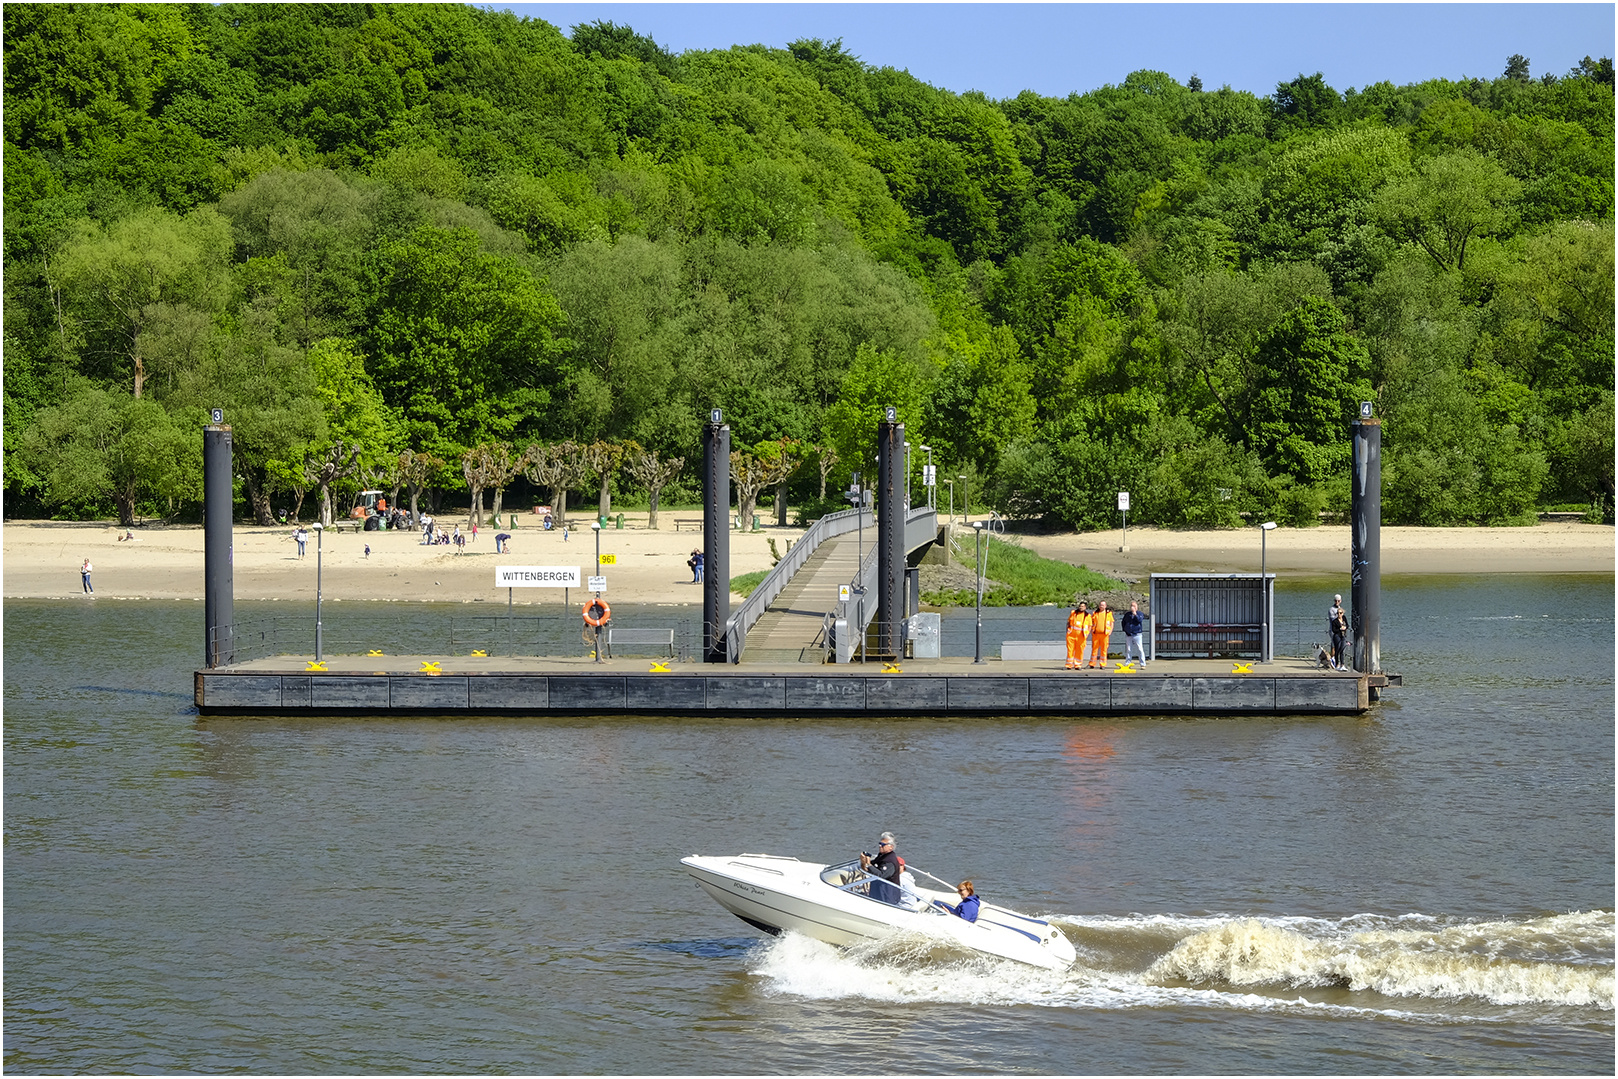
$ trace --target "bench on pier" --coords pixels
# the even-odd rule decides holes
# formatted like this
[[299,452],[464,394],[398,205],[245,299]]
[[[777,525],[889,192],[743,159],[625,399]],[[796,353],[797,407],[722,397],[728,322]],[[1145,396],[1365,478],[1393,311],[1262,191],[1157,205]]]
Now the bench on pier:
[[1065,641],[1002,641],[1001,660],[1007,661],[1064,660],[1067,654]]
[[674,629],[648,629],[618,628],[609,626],[606,633],[608,654],[613,654],[616,645],[641,646],[657,646],[659,653],[674,657]]
[[1153,655],[1175,654],[1205,655],[1209,657],[1260,653],[1262,648],[1262,626],[1257,624],[1163,624],[1155,629]]
[[701,529],[704,523],[704,518],[674,518],[675,527],[677,532],[688,526],[698,529]]

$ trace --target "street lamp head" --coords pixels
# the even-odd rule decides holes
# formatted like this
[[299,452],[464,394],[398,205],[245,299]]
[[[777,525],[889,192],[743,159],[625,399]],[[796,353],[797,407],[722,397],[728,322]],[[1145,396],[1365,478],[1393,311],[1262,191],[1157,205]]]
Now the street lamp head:
[[922,445],[917,448],[925,452],[930,452],[931,447],[927,445]]
[[977,521],[972,523],[972,527],[975,529],[980,530],[983,528],[983,521]]
[[316,522],[311,525],[312,529],[316,531],[323,531],[324,527],[322,523]]
[[601,527],[599,520],[591,522],[591,526],[592,530],[599,531]]
[[1265,531],[1275,530],[1278,526],[1276,522],[1264,522],[1260,527]]

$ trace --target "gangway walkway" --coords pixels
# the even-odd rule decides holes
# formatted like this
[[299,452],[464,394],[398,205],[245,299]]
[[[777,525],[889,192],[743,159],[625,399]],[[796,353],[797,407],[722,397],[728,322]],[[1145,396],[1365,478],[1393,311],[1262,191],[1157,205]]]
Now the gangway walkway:
[[[821,634],[825,616],[837,609],[840,585],[855,583],[859,553],[862,546],[869,562],[878,540],[876,521],[870,510],[850,510],[828,515],[815,523],[732,615],[726,629],[728,661],[740,662],[745,649],[748,659],[799,660],[821,661],[822,655],[814,643]],[[906,553],[936,541],[937,530],[936,510],[919,506],[906,515]],[[875,614],[874,594],[866,621]]]
[[860,551],[868,554],[874,549],[875,535],[873,531],[862,539],[854,534],[845,534],[823,542],[765,610],[748,634],[746,656],[749,661],[788,661],[823,662],[823,648],[815,644],[826,615],[838,603],[839,587],[853,581]]

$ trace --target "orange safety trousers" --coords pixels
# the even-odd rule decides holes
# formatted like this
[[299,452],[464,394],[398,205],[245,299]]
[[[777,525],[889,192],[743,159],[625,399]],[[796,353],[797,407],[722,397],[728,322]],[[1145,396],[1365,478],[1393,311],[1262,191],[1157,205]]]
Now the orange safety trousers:
[[1096,632],[1092,634],[1091,645],[1090,665],[1104,668],[1110,644],[1110,634]]
[[1070,629],[1067,634],[1067,666],[1074,669],[1083,665],[1087,633]]

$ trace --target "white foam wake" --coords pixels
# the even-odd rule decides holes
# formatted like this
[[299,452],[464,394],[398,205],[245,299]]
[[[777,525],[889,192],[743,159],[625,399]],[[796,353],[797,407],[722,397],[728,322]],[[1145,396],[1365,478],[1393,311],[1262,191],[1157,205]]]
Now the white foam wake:
[[1583,912],[1514,922],[1448,922],[1417,915],[1395,918],[1363,915],[1343,920],[1152,916],[1053,919],[1075,940],[1080,960],[1068,971],[1052,972],[958,952],[941,953],[923,941],[897,939],[844,951],[789,932],[757,951],[753,967],[771,991],[816,999],[859,998],[887,1002],[937,1002],[979,1004],[1040,1004],[1063,1007],[1147,1007],[1172,1003],[1255,1009],[1291,1008],[1392,1012],[1384,997],[1426,1002],[1423,1012],[1450,1002],[1471,1000],[1504,1007],[1612,1009],[1614,1000],[1614,920],[1612,912]]
[[[1437,999],[1475,998],[1499,1005],[1542,1004],[1612,1008],[1614,999],[1613,914],[1597,912],[1518,922],[1497,922],[1338,931],[1318,934],[1260,919],[1237,919],[1184,937],[1143,973],[1148,982],[1301,988],[1331,986],[1398,997]],[[1596,949],[1604,945],[1607,960],[1599,962]]]

